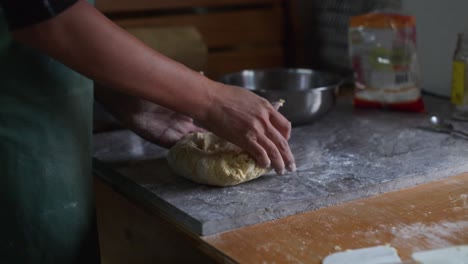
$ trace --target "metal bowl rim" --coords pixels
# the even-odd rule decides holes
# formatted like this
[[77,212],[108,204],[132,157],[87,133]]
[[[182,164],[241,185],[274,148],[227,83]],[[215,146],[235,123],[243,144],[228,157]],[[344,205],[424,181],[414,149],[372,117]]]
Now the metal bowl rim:
[[313,87],[309,88],[305,90],[275,90],[255,89],[245,88],[251,91],[264,92],[273,92],[271,91],[280,92],[290,92],[303,93],[307,93],[311,91],[320,91],[333,90],[337,87],[341,86],[343,82],[341,77],[337,74],[329,72],[317,70],[306,68],[296,68],[279,67],[275,68],[268,68],[250,69],[246,69],[239,71],[226,74],[220,77],[219,80],[221,82],[226,83],[225,80],[230,77],[237,75],[241,75],[246,72],[272,72],[276,71],[299,72],[304,72],[308,74],[316,73],[317,74],[327,75],[335,82],[325,86]]

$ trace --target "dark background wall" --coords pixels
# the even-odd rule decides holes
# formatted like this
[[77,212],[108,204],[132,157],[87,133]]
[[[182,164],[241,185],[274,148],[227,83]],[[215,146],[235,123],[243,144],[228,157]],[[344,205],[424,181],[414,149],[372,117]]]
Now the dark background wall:
[[348,23],[350,16],[361,14],[380,9],[397,9],[401,8],[401,0],[298,0],[296,11],[298,15],[303,38],[302,40],[304,47],[303,62],[303,66],[332,71],[347,75],[351,74],[348,57],[348,45],[347,43]]

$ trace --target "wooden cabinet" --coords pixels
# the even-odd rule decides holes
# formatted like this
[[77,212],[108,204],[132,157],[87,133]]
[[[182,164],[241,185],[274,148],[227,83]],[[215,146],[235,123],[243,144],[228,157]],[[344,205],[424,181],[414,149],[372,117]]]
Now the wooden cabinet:
[[142,27],[193,26],[200,32],[208,50],[207,64],[204,70],[209,77],[216,78],[223,74],[248,68],[257,68],[285,66],[288,61],[293,61],[295,57],[288,54],[297,53],[297,46],[294,42],[295,23],[289,11],[293,1],[279,0],[178,0],[164,1],[142,0],[97,0],[97,8],[119,25],[125,28]]

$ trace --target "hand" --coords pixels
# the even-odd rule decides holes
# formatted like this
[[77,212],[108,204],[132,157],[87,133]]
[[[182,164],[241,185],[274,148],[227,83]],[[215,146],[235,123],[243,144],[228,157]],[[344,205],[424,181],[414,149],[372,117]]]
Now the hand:
[[296,168],[293,156],[288,143],[291,131],[291,123],[283,116],[266,100],[245,89],[233,86],[225,85],[218,83],[219,86],[213,94],[207,112],[197,120],[206,128],[221,137],[237,145],[249,153],[257,162],[261,167],[268,167],[271,165],[275,170],[277,174],[284,174],[286,168],[290,171],[295,171]]
[[145,104],[145,107],[141,107],[139,112],[132,113],[125,123],[128,127],[130,129],[145,139],[149,141],[164,147],[169,148],[172,146],[185,135],[192,132],[199,132],[206,131],[201,128],[196,126],[193,122],[193,119],[187,116],[180,114],[168,109],[149,102],[141,100],[141,104]]
[[96,83],[95,88],[95,98],[117,119],[124,125],[146,140],[167,148],[173,145],[186,134],[193,132],[199,132],[205,130],[196,126],[191,118],[145,100],[128,95],[113,91],[103,86]]

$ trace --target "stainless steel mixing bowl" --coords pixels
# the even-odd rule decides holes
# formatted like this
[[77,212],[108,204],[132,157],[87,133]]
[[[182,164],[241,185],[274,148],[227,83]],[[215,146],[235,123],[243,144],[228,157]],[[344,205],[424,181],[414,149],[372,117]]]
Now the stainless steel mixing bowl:
[[309,124],[325,114],[334,106],[336,94],[341,82],[341,78],[334,74],[307,69],[281,68],[273,69],[245,70],[223,76],[220,81],[226,84],[234,85],[244,87],[250,90],[272,102],[284,99],[286,104],[278,110],[294,125]]

